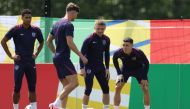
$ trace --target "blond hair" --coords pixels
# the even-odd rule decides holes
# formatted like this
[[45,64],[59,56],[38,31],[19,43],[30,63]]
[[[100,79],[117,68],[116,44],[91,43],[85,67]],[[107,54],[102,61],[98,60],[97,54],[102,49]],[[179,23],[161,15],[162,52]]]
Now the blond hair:
[[99,25],[106,26],[106,24],[104,20],[103,19],[99,19],[95,21],[95,25]]

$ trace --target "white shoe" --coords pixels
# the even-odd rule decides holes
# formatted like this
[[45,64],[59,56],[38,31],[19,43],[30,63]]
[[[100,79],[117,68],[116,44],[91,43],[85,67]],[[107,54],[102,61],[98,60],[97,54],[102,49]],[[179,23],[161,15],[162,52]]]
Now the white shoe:
[[51,109],[58,109],[58,107],[55,107],[52,102],[51,104],[50,102],[49,107]]
[[31,105],[28,105],[24,108],[27,109],[31,109]]

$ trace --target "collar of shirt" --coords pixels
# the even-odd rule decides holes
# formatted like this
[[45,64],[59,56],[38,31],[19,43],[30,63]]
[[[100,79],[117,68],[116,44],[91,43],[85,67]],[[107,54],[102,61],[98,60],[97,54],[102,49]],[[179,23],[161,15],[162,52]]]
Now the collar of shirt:
[[93,37],[101,39],[104,37],[104,33],[102,36],[98,36],[94,31],[93,36]]
[[132,48],[132,52],[129,54],[124,53],[123,49],[122,50],[123,55],[124,54],[124,56],[130,56],[134,55],[134,51],[135,53],[134,48]]
[[23,29],[31,29],[32,26],[30,24],[28,28],[25,28],[23,24],[22,23],[21,26]]

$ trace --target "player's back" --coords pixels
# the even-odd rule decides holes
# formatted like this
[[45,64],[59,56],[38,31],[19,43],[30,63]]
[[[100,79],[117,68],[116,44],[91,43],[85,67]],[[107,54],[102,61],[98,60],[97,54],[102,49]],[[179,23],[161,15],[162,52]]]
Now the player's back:
[[52,29],[51,33],[54,37],[55,38],[56,50],[56,54],[59,58],[59,56],[66,58],[70,58],[70,48],[68,46],[66,39],[67,36],[72,36],[73,38],[73,34],[74,28],[71,22],[66,19],[62,19],[60,20],[54,24],[53,28]]

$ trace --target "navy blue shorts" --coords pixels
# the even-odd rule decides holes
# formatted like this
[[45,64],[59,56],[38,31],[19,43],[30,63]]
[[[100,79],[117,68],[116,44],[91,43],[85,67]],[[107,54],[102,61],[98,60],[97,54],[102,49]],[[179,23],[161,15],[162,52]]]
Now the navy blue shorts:
[[[145,71],[143,69],[139,69],[137,70],[132,71],[128,71],[122,72],[122,73],[124,77],[124,82],[127,82],[129,77],[135,77],[140,85],[141,81],[142,79],[143,81],[142,73]],[[148,79],[147,78],[147,80],[148,80]]]
[[70,59],[63,59],[57,58],[53,58],[53,62],[55,66],[57,73],[59,79],[62,79],[66,77],[67,76],[77,74],[77,73],[73,64]]
[[31,60],[33,61],[25,62],[19,61],[15,61],[14,66],[14,80],[15,84],[14,88],[14,92],[19,93],[22,85],[22,80],[25,73],[26,80],[27,78],[28,90],[31,92],[35,92],[36,86],[36,69],[35,60]]

